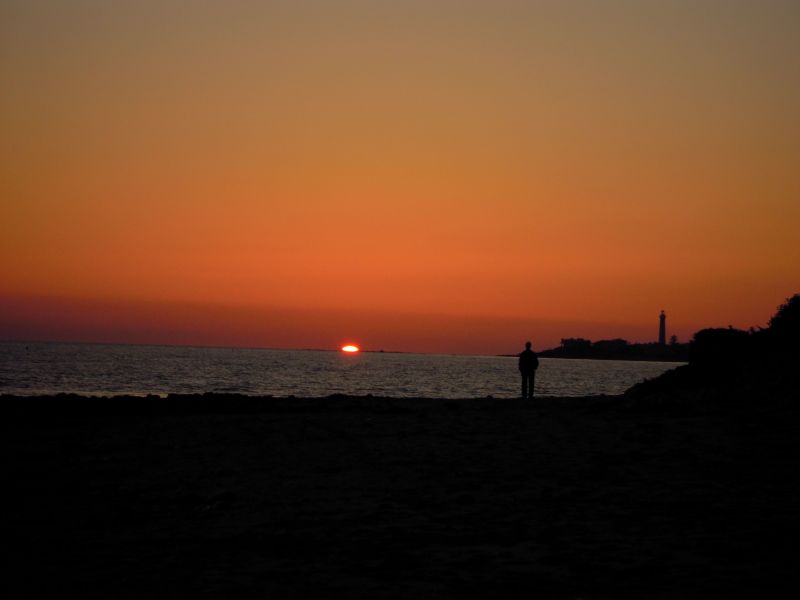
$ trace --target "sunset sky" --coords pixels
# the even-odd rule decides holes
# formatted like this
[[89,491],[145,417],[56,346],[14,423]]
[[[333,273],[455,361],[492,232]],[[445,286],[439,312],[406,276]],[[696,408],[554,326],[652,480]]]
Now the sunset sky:
[[668,313],[668,332],[685,341],[702,326],[764,326],[778,304],[800,289],[800,5],[794,1],[423,1],[319,2],[0,0],[0,340],[64,340],[332,349],[347,341],[372,349],[490,354],[517,351],[528,338],[540,349],[572,336],[654,341],[661,308]]

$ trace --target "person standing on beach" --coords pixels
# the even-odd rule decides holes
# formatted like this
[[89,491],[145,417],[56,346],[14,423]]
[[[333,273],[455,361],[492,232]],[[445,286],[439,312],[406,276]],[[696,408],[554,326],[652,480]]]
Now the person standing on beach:
[[531,349],[532,345],[529,340],[525,345],[525,350],[519,354],[519,370],[521,374],[522,382],[522,398],[534,399],[534,390],[535,372],[539,365],[538,357],[535,352]]

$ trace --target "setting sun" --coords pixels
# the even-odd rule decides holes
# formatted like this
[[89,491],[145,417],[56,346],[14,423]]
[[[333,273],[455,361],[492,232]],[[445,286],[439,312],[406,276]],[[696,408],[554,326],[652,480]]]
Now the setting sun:
[[354,345],[346,345],[341,348],[342,352],[351,353],[356,353],[360,351],[359,347]]

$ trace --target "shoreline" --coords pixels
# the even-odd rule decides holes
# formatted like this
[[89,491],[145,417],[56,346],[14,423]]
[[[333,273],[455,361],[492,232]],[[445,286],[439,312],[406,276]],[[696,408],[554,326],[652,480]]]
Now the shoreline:
[[533,400],[520,398],[471,397],[461,398],[404,397],[334,394],[319,397],[269,396],[208,392],[203,394],[127,395],[88,395],[65,393],[26,396],[0,393],[0,405],[7,415],[29,416],[33,417],[51,415],[65,416],[124,415],[238,415],[330,409],[397,410],[435,410],[445,408],[468,408],[472,410],[489,410],[500,407],[529,408],[546,404],[568,404],[574,407],[622,402],[625,395],[563,396],[537,396]]
[[6,589],[25,597],[71,593],[90,598],[158,596],[319,598],[348,597],[436,599],[458,597],[632,598],[770,596],[794,580],[800,520],[796,506],[800,483],[795,475],[800,414],[795,402],[770,404],[765,397],[749,395],[746,402],[682,403],[670,395],[661,401],[624,396],[517,399],[417,399],[340,396],[286,399],[226,395],[96,398],[65,396],[0,398],[6,416],[4,442],[8,460],[4,531],[11,551]]

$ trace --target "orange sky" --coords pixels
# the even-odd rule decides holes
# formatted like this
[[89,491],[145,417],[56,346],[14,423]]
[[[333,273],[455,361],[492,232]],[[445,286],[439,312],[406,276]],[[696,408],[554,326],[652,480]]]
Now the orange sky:
[[0,338],[335,348],[342,341],[359,341],[364,348],[477,353],[513,352],[528,337],[541,348],[568,336],[654,339],[659,309],[667,310],[669,330],[685,340],[700,327],[764,325],[782,299],[800,290],[800,9],[796,2],[240,2],[4,2],[0,17]]

